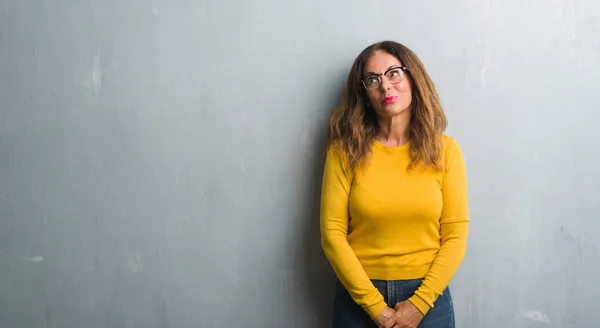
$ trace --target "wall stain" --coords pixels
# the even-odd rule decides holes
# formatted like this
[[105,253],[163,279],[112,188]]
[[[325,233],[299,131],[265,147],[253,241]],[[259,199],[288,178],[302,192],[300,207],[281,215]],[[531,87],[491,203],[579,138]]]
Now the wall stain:
[[51,328],[53,327],[52,322],[52,310],[50,307],[46,307],[45,310],[45,328]]

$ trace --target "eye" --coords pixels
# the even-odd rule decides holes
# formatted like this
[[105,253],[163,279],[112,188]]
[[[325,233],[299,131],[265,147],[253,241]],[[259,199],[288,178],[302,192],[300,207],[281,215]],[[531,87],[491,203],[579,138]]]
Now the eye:
[[391,77],[394,77],[399,75],[400,73],[400,69],[394,69],[390,71],[389,71],[388,75]]
[[378,81],[377,77],[373,76],[370,76],[366,78],[365,81],[367,84],[371,84],[378,83]]

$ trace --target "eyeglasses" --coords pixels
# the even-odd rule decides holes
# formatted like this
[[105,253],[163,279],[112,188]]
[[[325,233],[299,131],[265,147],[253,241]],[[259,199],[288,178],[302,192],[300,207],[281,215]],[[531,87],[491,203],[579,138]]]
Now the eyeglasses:
[[406,66],[398,66],[390,68],[386,71],[384,73],[380,74],[371,73],[361,80],[361,82],[366,89],[370,91],[379,88],[382,82],[381,76],[385,76],[388,82],[392,84],[397,84],[403,81],[404,77],[404,72],[408,70]]

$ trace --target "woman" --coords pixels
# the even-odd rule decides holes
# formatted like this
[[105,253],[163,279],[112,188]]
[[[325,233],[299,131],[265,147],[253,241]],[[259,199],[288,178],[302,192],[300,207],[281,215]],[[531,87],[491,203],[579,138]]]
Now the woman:
[[341,102],[330,118],[327,145],[327,154],[322,184],[321,215],[322,247],[338,278],[334,307],[334,327],[352,328],[365,327],[424,327],[447,328],[454,327],[454,311],[448,284],[462,261],[465,253],[469,225],[466,174],[461,148],[454,139],[443,134],[448,123],[434,85],[422,63],[411,50],[399,43],[387,41],[370,45],[356,59],[351,69]]

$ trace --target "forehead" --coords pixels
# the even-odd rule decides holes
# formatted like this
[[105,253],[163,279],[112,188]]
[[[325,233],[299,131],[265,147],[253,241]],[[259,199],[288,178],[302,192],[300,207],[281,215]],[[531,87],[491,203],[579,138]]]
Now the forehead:
[[384,51],[377,51],[369,57],[365,63],[364,70],[364,74],[373,73],[382,73],[392,66],[402,66],[401,62],[397,58],[390,54]]

